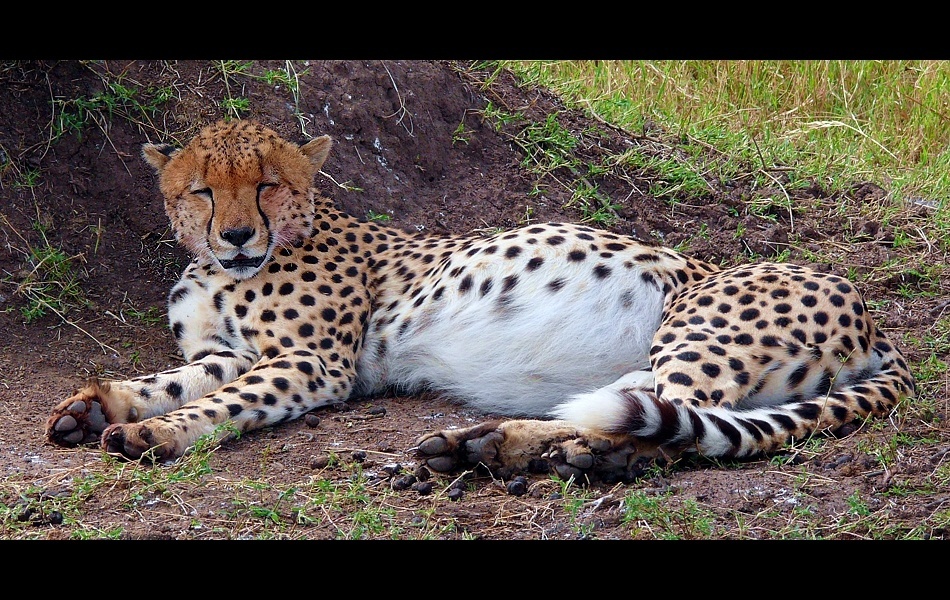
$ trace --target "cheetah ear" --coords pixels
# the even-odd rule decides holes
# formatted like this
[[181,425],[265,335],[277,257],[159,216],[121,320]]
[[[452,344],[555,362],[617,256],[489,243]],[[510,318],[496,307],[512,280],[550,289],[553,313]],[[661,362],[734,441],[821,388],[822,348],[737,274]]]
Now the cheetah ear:
[[315,168],[315,172],[319,172],[327,157],[331,147],[332,141],[329,135],[324,135],[319,137],[315,138],[304,144],[300,148],[304,155],[308,157]]
[[145,143],[142,148],[142,155],[145,161],[149,163],[159,174],[169,161],[180,150],[168,144],[155,144]]

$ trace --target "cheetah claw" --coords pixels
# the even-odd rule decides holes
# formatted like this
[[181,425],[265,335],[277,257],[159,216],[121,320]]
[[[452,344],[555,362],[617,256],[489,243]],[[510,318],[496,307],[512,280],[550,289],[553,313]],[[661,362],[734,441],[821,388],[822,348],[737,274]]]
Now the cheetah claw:
[[87,387],[57,406],[47,421],[46,428],[46,433],[49,440],[58,445],[72,447],[82,444],[89,444],[98,441],[102,433],[109,424],[103,411],[100,398]]

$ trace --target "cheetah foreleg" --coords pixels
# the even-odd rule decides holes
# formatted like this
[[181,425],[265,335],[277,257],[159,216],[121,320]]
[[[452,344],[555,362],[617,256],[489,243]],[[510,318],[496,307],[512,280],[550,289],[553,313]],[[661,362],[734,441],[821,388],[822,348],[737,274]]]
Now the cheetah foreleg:
[[338,365],[328,367],[321,358],[297,353],[290,355],[280,355],[262,362],[243,375],[219,388],[170,412],[132,423],[116,423],[108,426],[102,434],[101,446],[105,451],[136,460],[146,455],[153,460],[162,461],[182,456],[202,436],[212,434],[219,441],[246,432],[295,419],[314,408],[347,400],[356,372]]
[[252,354],[227,350],[209,354],[190,364],[155,374],[122,381],[112,382],[93,380],[73,395],[56,405],[46,423],[46,433],[49,440],[57,445],[72,446],[96,442],[109,424],[134,422],[172,411],[238,377],[249,369],[257,358]]

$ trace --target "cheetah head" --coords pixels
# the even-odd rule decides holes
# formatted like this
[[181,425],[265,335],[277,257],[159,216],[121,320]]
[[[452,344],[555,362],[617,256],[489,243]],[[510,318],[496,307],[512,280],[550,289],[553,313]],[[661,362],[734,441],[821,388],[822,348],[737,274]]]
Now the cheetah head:
[[215,263],[236,279],[247,279],[259,271],[277,247],[295,244],[310,234],[315,210],[313,180],[328,155],[331,145],[330,136],[321,136],[299,146],[283,140],[274,131],[251,121],[221,121],[204,129],[182,150],[166,144],[145,144],[142,149],[143,157],[158,173],[166,211],[178,241],[198,259]]

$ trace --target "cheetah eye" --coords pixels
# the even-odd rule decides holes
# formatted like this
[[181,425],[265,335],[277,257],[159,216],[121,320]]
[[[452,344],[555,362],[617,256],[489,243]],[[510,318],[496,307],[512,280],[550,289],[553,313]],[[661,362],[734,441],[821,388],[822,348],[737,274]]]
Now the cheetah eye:
[[213,198],[213,193],[211,188],[201,188],[203,189],[192,190],[191,193],[197,195],[205,197],[210,200],[214,199]]
[[277,183],[267,182],[262,182],[257,186],[257,190],[258,196],[265,190],[272,187],[277,187],[278,185]]

